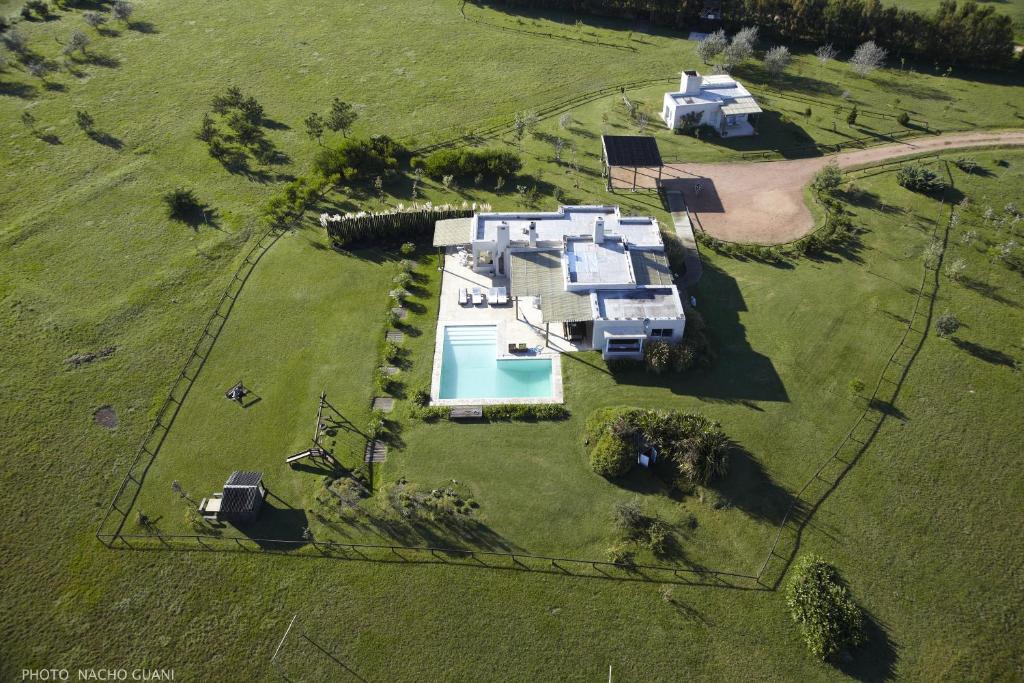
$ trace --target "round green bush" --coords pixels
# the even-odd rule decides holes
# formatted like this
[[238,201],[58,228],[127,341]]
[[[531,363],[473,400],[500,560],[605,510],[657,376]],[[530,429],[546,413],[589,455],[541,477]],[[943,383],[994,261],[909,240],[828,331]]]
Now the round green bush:
[[591,452],[590,457],[591,466],[594,472],[609,479],[621,477],[628,473],[636,461],[636,456],[631,442],[609,432],[602,435],[598,440]]

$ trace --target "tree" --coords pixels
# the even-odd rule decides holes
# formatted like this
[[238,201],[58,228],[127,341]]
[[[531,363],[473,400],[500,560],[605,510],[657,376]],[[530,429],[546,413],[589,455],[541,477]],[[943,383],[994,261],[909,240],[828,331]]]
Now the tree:
[[308,137],[315,140],[322,145],[322,140],[325,130],[325,122],[322,116],[318,112],[313,112],[308,115],[304,121],[306,132]]
[[46,76],[50,69],[44,61],[36,59],[26,64],[26,69],[30,75],[44,81]]
[[759,29],[755,26],[753,27],[744,27],[734,35],[730,44],[726,51],[727,58],[730,64],[736,65],[748,59],[753,55],[756,43],[758,39]]
[[787,47],[783,46],[777,46],[770,49],[765,55],[763,61],[765,69],[771,78],[776,78],[781,75],[788,67],[793,57]]
[[15,54],[23,56],[27,53],[28,47],[28,41],[24,34],[15,29],[12,29],[0,34],[0,42],[9,50]]
[[728,40],[724,28],[719,30],[704,37],[699,43],[697,47],[697,54],[703,60],[704,64],[709,64],[712,59],[724,51],[728,44]]
[[559,126],[563,129],[567,129],[571,127],[573,123],[573,118],[571,113],[567,112],[562,114],[559,118]]
[[79,30],[75,30],[70,36],[62,51],[66,55],[70,55],[76,52],[81,52],[83,56],[86,54],[86,49],[90,42],[89,37],[83,32]]
[[86,12],[83,16],[86,23],[95,30],[99,31],[101,26],[107,23],[107,17],[99,12]]
[[80,129],[87,133],[91,133],[94,129],[95,122],[93,117],[85,110],[77,110],[75,115],[76,123]]
[[837,165],[834,161],[827,164],[816,173],[812,181],[812,186],[820,191],[831,192],[838,188],[842,181],[842,173]]
[[965,260],[961,258],[958,258],[948,264],[945,270],[947,277],[954,281],[960,281],[963,277],[966,270],[966,264]]
[[823,66],[836,57],[837,51],[830,42],[819,47],[815,52],[816,57]]
[[935,327],[937,335],[943,338],[948,337],[955,333],[961,325],[960,321],[955,315],[948,311],[946,311],[936,320]]
[[846,121],[849,126],[852,126],[856,124],[857,118],[859,113],[858,109],[855,104],[847,114]]
[[23,110],[21,116],[21,120],[25,127],[34,134],[36,127],[36,119],[32,113],[27,110]]
[[806,555],[797,562],[787,589],[787,603],[792,617],[799,625],[809,650],[822,660],[833,660],[843,651],[861,645],[865,639],[863,628],[864,618],[861,609],[857,606],[835,568],[815,555]]
[[134,9],[133,5],[126,0],[115,0],[112,6],[112,12],[115,19],[124,23],[128,23],[133,13]]
[[887,51],[879,46],[873,41],[869,40],[858,47],[855,51],[850,63],[855,73],[863,77],[867,75],[883,65],[887,55]]
[[335,132],[340,132],[347,137],[347,133],[351,128],[358,116],[352,105],[337,98],[334,98],[331,108],[326,120],[326,127]]
[[918,163],[912,163],[901,166],[896,174],[896,179],[898,184],[908,190],[927,194],[938,192],[944,189],[945,183],[939,178],[935,172]]

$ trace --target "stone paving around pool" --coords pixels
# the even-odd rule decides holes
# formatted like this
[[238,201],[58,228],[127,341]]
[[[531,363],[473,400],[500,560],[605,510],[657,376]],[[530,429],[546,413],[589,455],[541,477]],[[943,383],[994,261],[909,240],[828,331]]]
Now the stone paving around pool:
[[[509,287],[508,278],[475,273],[472,269],[461,264],[453,249],[445,255],[436,334],[432,384],[432,405],[479,405],[517,403],[562,403],[562,389],[560,352],[590,350],[590,346],[581,346],[565,340],[560,324],[552,324],[546,342],[544,324],[541,320],[541,312],[528,298],[519,302],[517,318],[516,304],[510,296],[508,303],[502,306],[494,306],[487,302],[479,305],[460,305],[458,298],[460,289],[478,287],[486,294],[492,287]],[[551,358],[553,366],[552,386],[554,398],[484,399],[438,399],[445,327],[459,325],[494,325],[496,329],[498,358]],[[525,343],[530,350],[526,353],[510,354],[507,347],[511,343]]]

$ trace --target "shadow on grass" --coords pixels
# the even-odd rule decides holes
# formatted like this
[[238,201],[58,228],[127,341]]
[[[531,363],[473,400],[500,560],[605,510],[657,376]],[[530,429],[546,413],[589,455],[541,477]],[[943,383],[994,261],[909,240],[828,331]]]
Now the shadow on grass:
[[32,99],[37,93],[37,88],[31,84],[14,82],[0,82],[0,96],[14,97],[24,99]]
[[886,628],[868,611],[864,610],[864,627],[865,643],[855,651],[844,656],[837,664],[837,668],[846,675],[859,681],[872,682],[880,682],[893,679],[896,671],[896,665],[899,660],[897,646],[890,638]]
[[[745,327],[738,316],[747,309],[742,293],[734,278],[709,262],[704,264],[703,276],[695,291],[713,339],[712,344],[718,351],[718,356],[711,367],[705,370],[692,370],[686,373],[656,375],[641,368],[618,370],[612,373],[618,383],[640,386],[658,386],[668,388],[677,394],[688,395],[711,402],[719,401],[746,404],[753,401],[788,402],[789,398],[783,382],[770,358],[756,351],[747,339]],[[567,357],[585,363],[584,354],[575,354]],[[586,363],[598,369],[604,369],[594,364]]]
[[115,150],[119,150],[123,148],[124,144],[120,139],[107,132],[92,130],[86,132],[87,136],[92,140],[97,143]]
[[[273,504],[270,499],[277,497],[268,492],[268,498],[264,503],[258,517],[252,521],[235,525],[237,530],[253,541],[263,549],[295,551],[299,546],[294,541],[302,541],[304,532],[309,524],[305,511],[288,505],[279,499]],[[279,543],[274,540],[289,541],[288,543]]]
[[961,283],[969,289],[995,302],[1016,308],[1021,308],[1020,303],[1003,295],[999,291],[999,287],[981,281],[968,276],[962,276]]
[[708,487],[720,494],[734,507],[755,519],[767,521],[773,525],[781,523],[787,512],[796,504],[793,514],[799,516],[803,514],[802,505],[794,495],[773,479],[762,463],[741,445],[734,444],[729,453],[729,469],[726,477],[712,482]]
[[153,23],[148,21],[132,21],[127,25],[130,30],[144,34],[156,34],[160,32]]
[[951,340],[959,349],[965,351],[975,358],[991,364],[1012,368],[1016,367],[1016,359],[1009,355],[999,350],[979,344],[961,339],[957,337],[952,337]]

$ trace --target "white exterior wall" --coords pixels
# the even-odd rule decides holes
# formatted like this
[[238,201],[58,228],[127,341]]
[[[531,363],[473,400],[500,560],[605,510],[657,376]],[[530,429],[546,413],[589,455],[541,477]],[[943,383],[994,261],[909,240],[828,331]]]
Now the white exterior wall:
[[668,128],[673,130],[679,126],[684,115],[695,112],[703,112],[700,123],[718,128],[721,121],[720,106],[716,103],[711,103],[687,105],[679,104],[674,97],[674,93],[666,93],[661,114]]
[[[600,350],[607,359],[607,340],[605,336],[606,332],[616,335],[627,335],[644,336],[645,344],[650,341],[664,341],[675,345],[682,341],[685,328],[685,318],[678,319],[649,320],[645,326],[645,320],[594,320],[592,342],[595,350]],[[649,332],[655,329],[670,329],[674,332],[671,337],[650,337]],[[626,354],[611,356],[623,358],[636,357]]]

